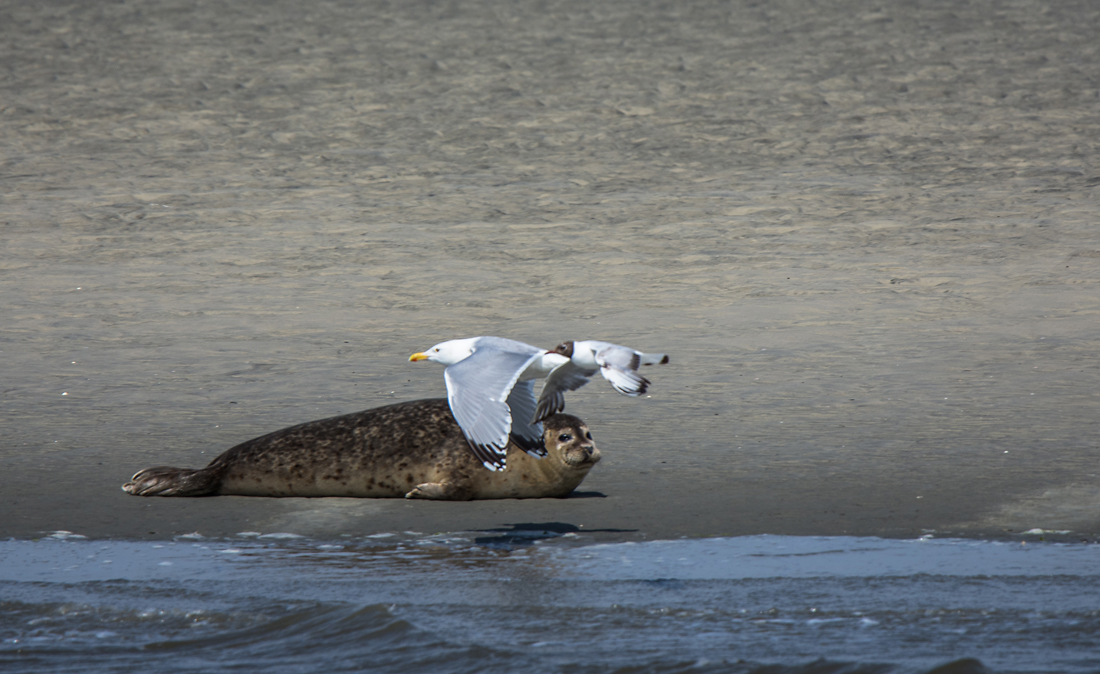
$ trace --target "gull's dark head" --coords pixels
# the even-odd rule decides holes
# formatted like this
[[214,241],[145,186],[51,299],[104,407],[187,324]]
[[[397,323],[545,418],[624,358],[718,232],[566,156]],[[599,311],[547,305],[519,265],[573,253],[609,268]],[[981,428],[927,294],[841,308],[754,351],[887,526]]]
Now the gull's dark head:
[[574,349],[574,341],[567,341],[560,344],[551,351],[551,353],[556,353],[571,359],[573,357]]

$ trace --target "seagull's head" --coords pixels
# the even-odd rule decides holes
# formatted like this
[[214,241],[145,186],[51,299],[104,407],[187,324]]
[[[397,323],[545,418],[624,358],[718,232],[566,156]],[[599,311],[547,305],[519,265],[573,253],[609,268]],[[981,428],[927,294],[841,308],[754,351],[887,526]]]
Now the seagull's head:
[[414,353],[409,358],[409,362],[428,360],[446,365],[451,365],[461,361],[473,354],[475,338],[448,340],[438,344],[422,352]]
[[555,353],[571,359],[574,353],[574,341],[568,341],[560,344],[549,352],[551,353]]

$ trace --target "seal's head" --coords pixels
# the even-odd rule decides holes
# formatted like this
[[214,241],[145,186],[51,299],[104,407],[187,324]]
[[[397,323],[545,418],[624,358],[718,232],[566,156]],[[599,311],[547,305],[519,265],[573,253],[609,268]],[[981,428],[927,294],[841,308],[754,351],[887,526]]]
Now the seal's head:
[[580,419],[572,415],[559,413],[551,416],[544,421],[544,439],[549,458],[555,459],[570,467],[586,471],[601,459],[600,453],[586,424]]
[[574,341],[568,341],[560,344],[549,352],[552,353],[556,353],[571,359],[573,357],[574,349]]

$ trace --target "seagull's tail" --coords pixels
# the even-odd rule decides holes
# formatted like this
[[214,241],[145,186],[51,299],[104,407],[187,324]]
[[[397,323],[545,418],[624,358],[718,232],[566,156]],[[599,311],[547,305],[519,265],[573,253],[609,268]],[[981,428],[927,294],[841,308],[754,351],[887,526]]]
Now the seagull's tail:
[[651,354],[639,353],[639,360],[641,365],[665,364],[669,363],[669,357],[665,354]]

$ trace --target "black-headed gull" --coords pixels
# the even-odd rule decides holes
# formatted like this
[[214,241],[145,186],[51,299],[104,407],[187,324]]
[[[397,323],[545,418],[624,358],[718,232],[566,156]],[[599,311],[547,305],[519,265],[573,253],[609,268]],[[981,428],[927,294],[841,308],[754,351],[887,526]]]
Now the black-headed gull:
[[564,342],[549,352],[569,359],[550,372],[539,398],[534,419],[540,421],[564,409],[564,392],[575,390],[587,383],[589,378],[600,372],[618,392],[631,397],[636,397],[645,393],[650,382],[636,371],[643,365],[664,364],[670,362],[667,354],[650,354],[639,352],[631,348],[602,341],[587,340]]

